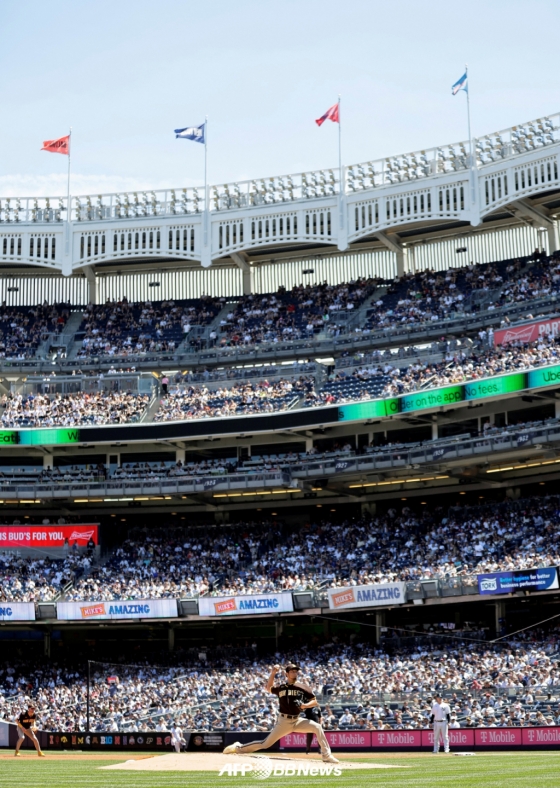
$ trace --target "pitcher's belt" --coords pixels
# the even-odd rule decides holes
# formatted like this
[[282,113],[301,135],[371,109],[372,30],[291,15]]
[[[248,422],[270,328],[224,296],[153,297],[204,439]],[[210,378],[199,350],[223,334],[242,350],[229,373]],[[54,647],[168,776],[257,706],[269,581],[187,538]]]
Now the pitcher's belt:
[[292,720],[294,719],[298,719],[299,717],[299,715],[289,715],[281,713],[280,712],[280,716],[284,718]]

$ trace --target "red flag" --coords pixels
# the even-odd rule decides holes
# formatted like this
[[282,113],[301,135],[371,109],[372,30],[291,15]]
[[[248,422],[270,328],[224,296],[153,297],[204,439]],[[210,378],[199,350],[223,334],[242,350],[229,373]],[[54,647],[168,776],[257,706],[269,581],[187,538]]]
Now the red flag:
[[337,103],[330,108],[329,108],[325,114],[315,121],[319,127],[322,125],[324,121],[328,119],[334,122],[339,122],[339,104]]
[[70,136],[68,135],[55,140],[48,140],[43,142],[43,147],[40,149],[50,152],[68,155],[70,154]]

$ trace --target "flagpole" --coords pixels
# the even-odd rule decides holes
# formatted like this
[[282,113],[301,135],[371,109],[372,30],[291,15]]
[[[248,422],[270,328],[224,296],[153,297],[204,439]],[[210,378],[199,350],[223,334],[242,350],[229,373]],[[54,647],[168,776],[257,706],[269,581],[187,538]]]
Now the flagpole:
[[343,196],[344,192],[343,173],[342,161],[341,144],[341,97],[339,94],[338,99],[338,126],[339,130],[338,134],[339,162],[339,202],[340,224],[341,230],[344,226],[344,219]]
[[468,78],[468,66],[469,65],[465,64],[465,73],[467,77],[466,81],[467,87],[466,91],[467,101],[467,112],[468,128],[469,150],[471,169],[474,165],[472,150],[471,122],[470,111],[470,99],[469,94],[470,92]]
[[465,64],[466,85],[467,109],[468,132],[469,144],[470,170],[471,192],[471,205],[474,206],[477,201],[476,192],[476,179],[475,175],[476,165],[475,156],[473,156],[473,149],[471,129],[470,100],[470,88],[468,78],[468,65]]
[[72,128],[70,126],[68,144],[68,164],[67,187],[67,207],[65,249],[65,254],[68,255],[69,253],[70,231],[71,213],[70,183],[71,173],[71,138]]
[[205,152],[204,159],[204,194],[205,198],[204,207],[205,214],[204,215],[204,246],[207,246],[208,242],[208,214],[209,206],[207,180],[207,146],[208,124],[208,116],[205,117],[204,136],[204,148]]

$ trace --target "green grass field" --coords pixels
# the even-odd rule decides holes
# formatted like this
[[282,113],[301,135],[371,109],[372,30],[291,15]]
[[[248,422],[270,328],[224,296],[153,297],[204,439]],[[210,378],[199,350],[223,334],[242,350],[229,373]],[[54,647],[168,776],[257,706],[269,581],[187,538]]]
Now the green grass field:
[[[387,788],[487,788],[534,788],[560,786],[560,752],[480,754],[472,757],[439,756],[372,758],[372,762],[403,766],[399,769],[359,770],[344,773],[341,777],[272,777],[260,781],[247,777],[219,777],[217,772],[168,772],[106,771],[98,767],[121,761],[125,758],[109,761],[86,761],[73,754],[58,760],[38,759],[31,755],[13,760],[2,758],[0,766],[0,788],[115,788],[171,788],[177,786],[191,788],[227,788],[262,785],[277,788],[284,786],[325,785],[334,788],[372,786]],[[347,759],[365,761],[365,757]]]

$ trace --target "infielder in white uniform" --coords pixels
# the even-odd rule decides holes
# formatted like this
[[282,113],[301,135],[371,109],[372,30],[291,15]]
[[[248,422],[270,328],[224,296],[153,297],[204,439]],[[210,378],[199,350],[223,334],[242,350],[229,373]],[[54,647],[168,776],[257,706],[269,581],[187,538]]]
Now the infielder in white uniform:
[[171,729],[171,743],[177,753],[181,753],[181,745],[186,745],[186,740],[184,739],[182,729],[178,726],[174,725]]
[[432,707],[430,721],[433,725],[434,737],[434,754],[439,753],[440,741],[443,741],[444,749],[445,753],[449,753],[449,744],[448,727],[450,719],[450,708],[448,704],[442,701],[442,694],[436,693],[435,700]]

